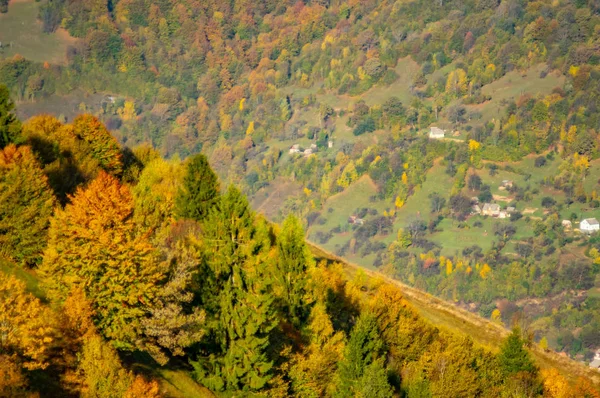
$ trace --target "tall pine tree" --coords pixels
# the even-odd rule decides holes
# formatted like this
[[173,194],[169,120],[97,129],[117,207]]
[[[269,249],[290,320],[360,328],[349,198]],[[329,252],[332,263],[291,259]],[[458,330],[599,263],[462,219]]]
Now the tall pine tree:
[[[344,354],[344,358],[339,365],[337,389],[335,396],[341,398],[359,396],[365,385],[368,385],[367,391],[374,396],[392,396],[386,392],[390,391],[389,384],[379,382],[382,371],[383,363],[381,365],[375,364],[381,358],[384,353],[384,343],[380,336],[376,317],[370,311],[363,311],[351,332]],[[378,380],[365,380],[376,376]]]
[[538,377],[538,369],[529,353],[524,347],[524,343],[521,337],[521,331],[519,327],[515,327],[503,344],[499,353],[498,360],[502,374],[505,379],[505,389],[513,391],[513,396],[538,396],[542,391],[542,384]]
[[217,203],[219,194],[219,183],[216,175],[211,168],[206,157],[202,154],[197,154],[188,161],[187,172],[184,178],[183,187],[179,192],[176,201],[176,212],[178,217],[202,221],[207,217],[211,208]]
[[273,299],[269,292],[269,279],[267,273],[270,249],[269,232],[265,222],[257,224],[246,199],[236,187],[230,187],[227,193],[222,199],[218,208],[212,209],[204,227],[207,265],[212,275],[212,292],[216,300],[207,304],[215,326],[216,343],[220,345],[220,353],[197,366],[197,377],[206,385],[215,390],[227,389],[232,390],[259,390],[265,387],[272,376],[272,362],[267,356],[270,334],[276,324]]
[[300,222],[295,216],[291,215],[284,221],[281,232],[277,235],[277,260],[275,264],[275,281],[276,293],[280,300],[285,319],[290,319],[297,327],[306,318],[308,311],[305,294],[306,288],[307,269],[312,265],[314,261],[306,244],[304,238],[304,232]]
[[499,356],[500,365],[505,376],[508,376],[516,374],[520,372],[528,372],[533,374],[537,374],[537,368],[528,351],[524,347],[524,343],[521,337],[521,333],[520,328],[516,327],[503,343]]

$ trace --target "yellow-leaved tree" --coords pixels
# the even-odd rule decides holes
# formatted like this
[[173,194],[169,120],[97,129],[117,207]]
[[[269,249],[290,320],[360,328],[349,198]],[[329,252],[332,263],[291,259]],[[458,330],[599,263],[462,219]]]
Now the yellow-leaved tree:
[[334,378],[338,363],[342,358],[345,345],[343,332],[335,332],[324,303],[319,302],[312,308],[309,327],[310,335],[310,343],[305,351],[306,355],[297,354],[292,358],[290,372],[294,394],[298,396],[308,397],[317,396],[330,396],[335,388]]
[[79,188],[66,207],[57,211],[52,219],[49,234],[49,242],[40,271],[50,298],[60,302],[64,301],[73,289],[81,289],[91,304],[94,322],[102,336],[112,341],[115,347],[126,350],[145,349],[160,363],[166,363],[169,359],[162,348],[168,349],[173,355],[183,355],[183,348],[198,342],[203,333],[204,314],[200,310],[188,311],[183,310],[193,298],[190,289],[196,264],[194,256],[183,252],[164,261],[159,251],[149,242],[147,234],[142,232],[135,223],[133,197],[128,187],[120,184],[117,179],[102,171],[85,189]]
[[44,277],[49,296],[63,302],[73,288],[81,288],[93,306],[95,320],[101,333],[118,347],[128,349],[138,348],[143,333],[141,321],[148,313],[148,309],[159,296],[160,284],[165,278],[166,265],[160,261],[160,253],[149,244],[145,236],[137,233],[133,219],[133,198],[128,188],[106,173],[102,173],[84,189],[79,188],[66,207],[57,211],[52,220],[49,233],[49,242],[40,271]]
[[0,151],[0,254],[26,266],[32,266],[39,263],[45,245],[49,220],[55,204],[55,199],[46,177],[30,148],[26,146],[17,147],[12,144]]
[[50,185],[59,199],[64,205],[68,194],[72,194],[77,186],[94,178],[101,168],[113,175],[120,175],[123,170],[123,164],[121,150],[117,141],[96,117],[89,115],[82,115],[75,118],[72,124],[63,124],[54,117],[47,115],[42,115],[31,118],[23,127],[22,139],[31,146],[41,163]]
[[25,284],[12,276],[8,276],[0,271],[0,355],[11,357],[19,366],[29,370],[38,369],[44,369],[50,365],[49,361],[57,335],[54,318],[52,312],[30,293],[26,291]]
[[185,172],[185,170],[180,161],[167,161],[161,158],[158,158],[148,163],[140,175],[138,183],[133,189],[135,204],[134,218],[137,224],[142,231],[152,231],[154,236],[158,239],[164,240],[169,226],[174,220],[174,211],[176,198],[179,187],[182,183]]

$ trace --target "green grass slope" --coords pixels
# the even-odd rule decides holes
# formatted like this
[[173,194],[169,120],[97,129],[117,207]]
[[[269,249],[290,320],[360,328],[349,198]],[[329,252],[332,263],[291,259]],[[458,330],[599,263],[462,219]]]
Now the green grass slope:
[[60,29],[50,35],[43,32],[41,22],[37,20],[40,3],[32,0],[20,0],[10,2],[8,14],[0,14],[0,42],[2,42],[2,49],[0,49],[0,58],[13,56],[19,54],[28,59],[41,62],[47,61],[52,64],[64,64],[66,60],[65,56],[67,47],[73,40],[66,31]]

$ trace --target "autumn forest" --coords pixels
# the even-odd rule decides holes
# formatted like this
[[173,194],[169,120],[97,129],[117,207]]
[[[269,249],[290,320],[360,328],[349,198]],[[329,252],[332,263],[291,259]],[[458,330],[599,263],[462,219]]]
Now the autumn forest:
[[381,397],[600,398],[600,327],[600,238],[594,228],[600,218],[600,3],[595,0],[524,1],[518,0],[307,0],[303,1],[91,0],[0,0],[0,397]]

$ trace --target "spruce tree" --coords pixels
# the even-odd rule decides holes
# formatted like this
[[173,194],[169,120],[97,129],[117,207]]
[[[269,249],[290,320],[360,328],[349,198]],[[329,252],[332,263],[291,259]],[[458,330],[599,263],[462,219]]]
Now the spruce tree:
[[391,398],[393,395],[393,390],[390,384],[389,384],[387,371],[384,365],[384,358],[378,358],[366,367],[363,375],[359,383],[359,390],[357,396],[367,398]]
[[269,293],[269,281],[267,273],[270,245],[265,225],[256,225],[253,214],[246,199],[236,187],[230,187],[226,195],[222,198],[218,207],[212,209],[205,223],[204,235],[206,247],[205,258],[212,277],[204,280],[213,287],[210,290],[215,299],[210,301],[206,298],[206,305],[211,315],[221,354],[212,357],[201,366],[196,365],[197,376],[202,383],[215,390],[237,390],[243,388],[249,390],[259,390],[265,387],[272,376],[271,371],[273,364],[267,354],[270,334],[276,324],[272,297]]
[[4,85],[0,84],[0,150],[10,143],[15,142],[21,130],[21,125],[14,112],[15,107],[13,102],[10,98],[10,94],[8,88]]
[[187,167],[187,172],[183,181],[183,188],[180,190],[176,199],[176,213],[179,218],[184,218],[202,221],[207,217],[211,208],[217,203],[219,194],[219,183],[216,175],[211,168],[206,157],[202,154],[197,154],[189,160]]
[[539,396],[542,392],[542,384],[538,377],[538,369],[531,357],[529,353],[524,347],[520,328],[515,327],[503,344],[498,358],[500,369],[504,378],[504,385],[506,389],[514,391],[514,396]]
[[516,374],[520,372],[528,372],[533,374],[537,374],[537,368],[528,351],[524,347],[523,341],[521,337],[521,333],[520,328],[516,327],[503,343],[499,356],[499,360],[501,368],[505,376],[508,376]]
[[[340,361],[338,375],[338,389],[336,393],[336,397],[351,397],[356,395],[362,388],[361,381],[368,367],[384,353],[384,343],[380,336],[376,318],[371,312],[364,311],[360,316],[356,324],[352,330],[346,348],[343,361]],[[369,373],[377,373],[377,369],[373,368]]]
[[305,304],[306,282],[307,275],[306,271],[313,262],[312,257],[304,239],[304,232],[300,222],[295,216],[291,215],[284,221],[281,231],[277,237],[277,252],[278,254],[275,269],[275,279],[277,291],[284,314],[284,318],[290,320],[298,326],[306,317],[308,310]]

